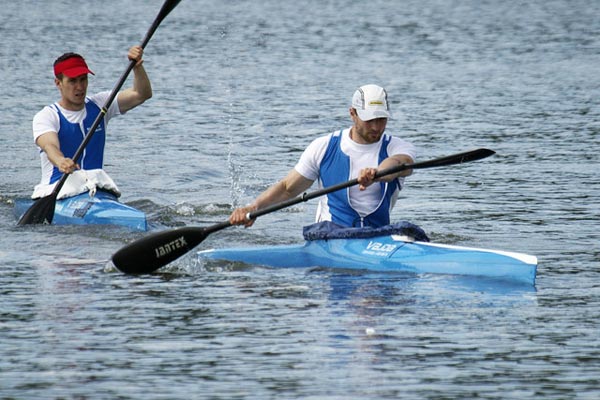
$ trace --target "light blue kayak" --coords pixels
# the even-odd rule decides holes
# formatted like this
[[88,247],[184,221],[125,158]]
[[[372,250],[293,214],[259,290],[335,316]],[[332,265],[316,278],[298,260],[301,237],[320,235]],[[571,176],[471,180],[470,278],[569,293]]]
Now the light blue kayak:
[[325,267],[383,272],[400,271],[404,272],[467,275],[495,278],[534,285],[538,260],[535,256],[518,253],[415,241],[411,241],[406,236],[386,235],[368,238],[336,239],[306,241],[304,244],[291,245],[262,246],[243,248],[217,249],[206,250],[198,252],[198,258],[233,261],[275,267]]
[[[145,213],[133,207],[121,203],[115,195],[106,191],[98,190],[94,197],[90,197],[88,191],[75,196],[56,201],[55,213],[51,223],[58,225],[87,225],[91,224],[104,225],[115,225],[122,226],[137,231],[147,231],[147,221]],[[30,208],[34,201],[30,199],[18,199],[15,202],[14,213],[18,220]]]

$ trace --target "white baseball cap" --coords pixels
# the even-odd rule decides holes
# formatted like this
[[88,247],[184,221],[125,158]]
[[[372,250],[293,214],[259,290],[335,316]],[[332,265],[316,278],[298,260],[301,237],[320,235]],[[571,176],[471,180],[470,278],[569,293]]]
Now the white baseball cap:
[[356,109],[359,117],[362,121],[367,121],[378,118],[390,118],[391,114],[389,110],[389,106],[385,89],[377,85],[370,84],[362,86],[355,91],[352,100],[352,107]]

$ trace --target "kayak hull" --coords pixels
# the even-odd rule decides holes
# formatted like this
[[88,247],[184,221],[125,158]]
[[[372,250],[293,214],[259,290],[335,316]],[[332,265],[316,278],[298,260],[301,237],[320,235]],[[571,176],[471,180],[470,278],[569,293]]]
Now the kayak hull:
[[335,239],[307,241],[303,244],[224,249],[214,249],[197,252],[199,258],[235,261],[274,267],[311,267],[315,266],[385,272],[399,271],[404,272],[467,275],[488,277],[519,282],[534,285],[538,260],[534,256],[518,253],[412,241],[403,236],[389,235],[362,239]]
[[[135,231],[147,231],[147,221],[145,213],[133,207],[121,203],[115,195],[106,191],[98,190],[92,198],[87,191],[78,195],[56,201],[55,211],[52,224],[57,225],[113,225],[122,226]],[[18,220],[33,205],[34,200],[28,199],[17,199],[15,202],[14,213]]]

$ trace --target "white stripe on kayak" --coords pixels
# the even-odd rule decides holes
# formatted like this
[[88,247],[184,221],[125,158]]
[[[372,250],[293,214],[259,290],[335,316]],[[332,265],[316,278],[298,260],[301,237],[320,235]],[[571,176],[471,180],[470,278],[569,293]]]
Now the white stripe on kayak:
[[405,240],[408,238],[405,236],[395,235],[391,235],[391,238],[395,241],[402,241],[408,243],[415,243],[420,245],[433,247],[453,249],[475,251],[479,251],[493,253],[510,257],[515,258],[527,264],[537,265],[538,261],[536,256],[521,253],[498,250],[477,248],[452,245],[415,241]]

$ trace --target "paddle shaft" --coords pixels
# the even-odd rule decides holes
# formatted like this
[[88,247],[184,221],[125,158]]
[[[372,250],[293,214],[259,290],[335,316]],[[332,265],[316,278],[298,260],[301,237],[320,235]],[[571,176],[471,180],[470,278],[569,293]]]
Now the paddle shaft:
[[[22,225],[36,223],[41,223],[50,224],[54,216],[54,210],[57,198],[60,191],[68,178],[69,174],[65,173],[61,177],[55,186],[51,194],[43,198],[37,200],[21,218],[18,222],[18,225]],[[128,66],[121,76],[119,80],[112,90],[109,96],[79,147],[77,149],[72,158],[76,164],[80,158],[87,145],[92,138],[101,121],[105,116],[109,108],[113,102],[136,63],[136,60],[131,60]],[[166,0],[140,45],[144,49],[159,26],[164,19],[177,5],[182,0]]]
[[[247,219],[251,220],[297,204],[311,200],[333,192],[353,186],[358,185],[358,179],[357,178],[308,193],[306,192],[294,198],[271,205],[247,214]],[[375,179],[388,175],[397,173],[409,169],[428,168],[417,163],[415,164],[403,164],[376,172]],[[228,221],[224,221],[224,222],[204,228],[205,232],[212,233],[226,228],[233,225]]]
[[[123,247],[113,255],[112,261],[116,268],[125,273],[132,274],[139,274],[150,273],[182,256],[199,244],[210,234],[232,226],[228,220],[217,224],[206,227],[183,227],[159,232],[149,235]],[[494,151],[486,149],[478,149],[454,155],[413,164],[404,164],[380,171],[376,174],[376,178],[410,169],[419,169],[446,166],[478,160],[493,155]],[[309,193],[305,193],[292,199],[249,213],[247,217],[251,219],[336,191],[358,184],[357,178],[336,185]]]
[[[492,155],[496,152],[488,149],[478,149],[417,163],[409,164],[402,164],[379,171],[375,175],[375,179],[407,170],[412,169],[421,169],[459,164],[466,162],[478,160]],[[288,200],[274,204],[247,214],[247,219],[252,219],[313,199],[343,189],[359,184],[357,178],[351,180],[308,193],[303,194]],[[232,225],[228,222],[224,222],[208,227],[204,228],[206,232],[212,233]]]
[[[444,157],[427,161],[410,164],[402,164],[379,171],[375,175],[375,179],[407,170],[412,169],[420,169],[452,165],[481,159],[496,153],[491,150],[483,149],[475,150]],[[300,196],[261,209],[247,214],[247,219],[254,219],[258,217],[287,207],[319,197],[336,191],[350,187],[358,184],[358,179],[357,178],[319,190],[308,193],[304,193]]]

